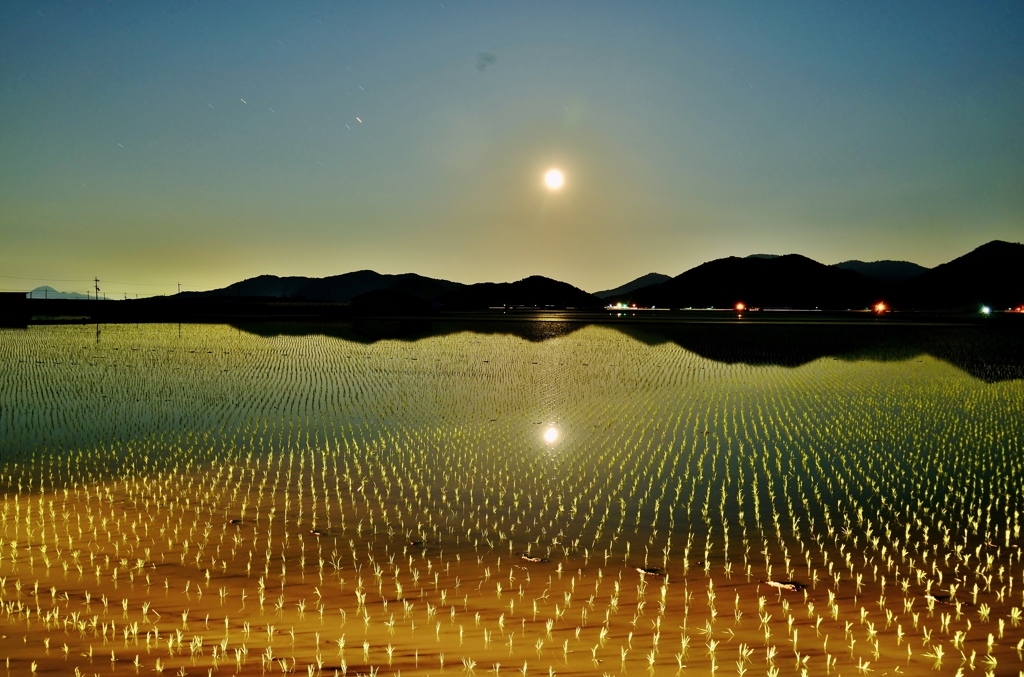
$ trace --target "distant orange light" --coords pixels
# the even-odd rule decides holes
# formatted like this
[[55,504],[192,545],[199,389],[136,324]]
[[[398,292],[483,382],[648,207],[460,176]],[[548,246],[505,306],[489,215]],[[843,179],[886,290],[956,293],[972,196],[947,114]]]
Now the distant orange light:
[[735,310],[740,311],[742,311],[746,309],[745,303],[741,302],[737,302],[735,306]]
[[877,313],[885,313],[888,309],[887,305],[883,302],[877,302],[874,307],[874,311]]

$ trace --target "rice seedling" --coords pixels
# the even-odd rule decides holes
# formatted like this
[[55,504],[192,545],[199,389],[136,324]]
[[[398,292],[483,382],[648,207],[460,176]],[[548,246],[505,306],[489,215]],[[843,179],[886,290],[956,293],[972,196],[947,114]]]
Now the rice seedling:
[[[591,327],[540,343],[466,331],[409,342],[358,343],[324,336],[259,336],[220,326],[109,326],[98,344],[84,327],[39,327],[0,335],[0,626],[0,649],[17,671],[103,674],[126,670],[176,674],[290,672],[318,674],[468,673],[522,660],[523,676],[565,669],[625,674],[756,673],[779,674],[857,674],[1020,671],[1024,598],[1019,488],[1024,464],[1019,431],[1024,392],[1020,381],[982,383],[937,360],[887,362],[822,359],[794,369],[709,361],[672,344],[647,346],[607,328]],[[681,644],[665,650],[677,630]]]

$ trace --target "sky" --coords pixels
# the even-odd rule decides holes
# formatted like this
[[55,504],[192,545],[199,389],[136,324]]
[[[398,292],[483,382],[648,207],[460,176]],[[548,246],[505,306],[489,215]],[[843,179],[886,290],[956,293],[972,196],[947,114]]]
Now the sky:
[[[0,289],[26,290],[42,284],[83,292],[95,276],[112,297],[214,288],[260,274],[324,276],[362,269],[414,273],[463,282],[509,281],[539,273],[597,292],[653,271],[675,275],[708,260],[731,255],[800,253],[820,261],[903,259],[934,267],[992,239],[1024,241],[1024,4],[1017,2],[529,2],[520,0],[419,2],[20,2],[0,4]],[[552,192],[542,179],[551,167],[564,172],[564,187]]]

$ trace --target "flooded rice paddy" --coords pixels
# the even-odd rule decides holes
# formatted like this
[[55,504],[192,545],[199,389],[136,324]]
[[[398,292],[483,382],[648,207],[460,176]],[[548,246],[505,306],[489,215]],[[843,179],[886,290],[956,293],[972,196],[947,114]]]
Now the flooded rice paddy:
[[49,326],[0,331],[0,656],[10,674],[69,674],[537,675],[1018,675],[1024,667],[1024,566],[1021,561],[1021,488],[1024,484],[1024,388],[1019,364],[979,360],[968,339],[945,352],[904,349],[889,341],[880,352],[848,346],[773,357],[773,346],[802,344],[799,337],[742,343],[729,360],[714,335],[693,344],[598,326],[474,330],[456,327],[401,339],[197,325]]

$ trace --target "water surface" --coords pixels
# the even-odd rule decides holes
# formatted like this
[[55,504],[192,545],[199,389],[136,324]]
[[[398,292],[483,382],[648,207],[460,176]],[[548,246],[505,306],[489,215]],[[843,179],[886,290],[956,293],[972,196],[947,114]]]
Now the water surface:
[[[15,615],[0,651],[59,671],[75,661],[55,651],[36,658],[44,643],[138,655],[148,669],[213,667],[212,653],[189,653],[188,636],[228,642],[218,653],[244,672],[267,667],[266,647],[306,671],[320,653],[324,669],[438,672],[443,652],[449,669],[488,669],[498,662],[532,673],[697,670],[791,671],[795,663],[821,674],[827,669],[926,672],[935,665],[985,668],[984,656],[1016,667],[1021,600],[1020,524],[1024,390],[1017,342],[984,331],[951,328],[878,332],[866,327],[613,327],[555,322],[493,325],[383,323],[333,327],[190,325],[50,326],[0,332],[0,472],[6,485],[3,513],[0,578],[40,582],[45,595],[0,588],[0,594],[46,613],[141,623],[140,638],[125,637],[112,649],[102,635]],[[191,625],[179,650],[151,648],[145,632],[182,630],[184,609],[211,616],[201,634]],[[125,613],[87,602],[86,594],[129,600]],[[799,581],[807,590],[779,593],[771,581]],[[244,623],[262,628],[262,640],[230,630]],[[88,669],[118,668],[108,657]]]

